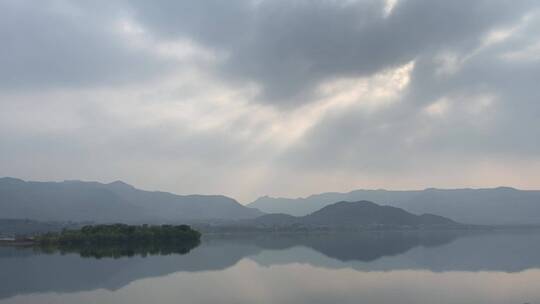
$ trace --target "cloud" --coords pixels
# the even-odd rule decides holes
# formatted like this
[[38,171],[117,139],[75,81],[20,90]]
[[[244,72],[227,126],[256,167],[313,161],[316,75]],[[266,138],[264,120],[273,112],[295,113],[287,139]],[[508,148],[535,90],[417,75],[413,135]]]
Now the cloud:
[[220,69],[227,77],[253,82],[261,88],[259,100],[283,106],[303,104],[313,99],[313,90],[321,83],[337,77],[354,77],[367,76],[382,70],[402,65],[420,56],[447,49],[467,49],[477,44],[489,30],[512,22],[531,7],[532,1],[523,1],[518,3],[506,1],[440,1],[408,0],[394,3],[390,15],[387,2],[367,0],[363,1],[302,0],[288,1],[219,1],[162,1],[159,6],[145,1],[133,2],[136,18],[151,30],[168,38],[187,37],[209,48],[226,54],[227,59],[222,62]]
[[364,187],[484,186],[506,184],[511,186],[538,187],[533,181],[540,180],[540,143],[540,107],[537,81],[540,76],[540,63],[537,53],[540,37],[540,7],[536,1],[477,0],[469,1],[407,0],[391,1],[361,0],[321,0],[153,1],[126,0],[93,2],[53,0],[38,2],[5,0],[0,3],[0,165],[3,174],[32,179],[69,179],[124,180],[143,187],[183,193],[222,193],[248,200],[262,194],[291,195]]
[[122,11],[114,10],[117,14],[110,15],[107,10],[115,5],[92,6],[82,6],[75,2],[49,0],[38,3],[31,1],[0,1],[0,67],[0,87],[3,91],[14,90],[40,89],[119,84],[128,83],[135,80],[144,80],[166,71],[170,62],[141,49],[132,47],[116,23]]

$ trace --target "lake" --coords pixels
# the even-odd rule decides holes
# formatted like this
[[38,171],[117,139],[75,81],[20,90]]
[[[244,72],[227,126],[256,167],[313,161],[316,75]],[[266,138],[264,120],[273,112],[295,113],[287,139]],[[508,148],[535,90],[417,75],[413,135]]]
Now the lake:
[[261,303],[367,303],[372,304],[445,303],[506,304],[540,303],[540,232],[513,232],[376,232],[372,233],[219,236],[205,236],[201,244],[185,254],[156,255],[107,258],[82,257],[76,253],[45,253],[23,248],[0,247],[0,304],[58,303],[218,303],[222,304]]

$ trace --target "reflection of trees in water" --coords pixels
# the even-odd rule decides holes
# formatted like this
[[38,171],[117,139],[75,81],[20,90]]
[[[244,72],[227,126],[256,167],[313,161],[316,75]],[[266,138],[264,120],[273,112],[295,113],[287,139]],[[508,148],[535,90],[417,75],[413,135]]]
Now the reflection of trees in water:
[[[249,258],[262,265],[284,265],[292,263],[308,264],[318,267],[339,268],[348,267],[360,271],[378,271],[412,269],[435,271],[494,271],[519,272],[527,269],[540,267],[540,233],[506,233],[446,232],[400,232],[311,234],[275,235],[252,234],[220,236],[206,236],[200,246],[196,244],[176,246],[170,243],[121,246],[99,246],[71,248],[47,247],[38,248],[0,247],[0,300],[19,294],[46,292],[73,292],[98,289],[116,290],[138,279],[163,276],[176,272],[220,271],[235,266],[242,258]],[[425,250],[406,252],[421,245]],[[377,261],[378,257],[397,257]],[[314,255],[312,251],[323,253]],[[117,258],[130,256],[134,258]]]
[[57,254],[55,253],[66,254],[74,253],[86,258],[115,258],[139,256],[145,257],[151,255],[187,254],[201,243],[198,239],[192,241],[170,242],[137,242],[114,244],[95,244],[89,245],[83,244],[79,245],[71,244],[45,245],[35,247],[35,250],[40,253],[51,254]]
[[[136,280],[147,278],[164,276],[179,271],[188,272],[213,271],[226,269],[234,265],[242,258],[259,253],[258,247],[228,242],[208,243],[201,242],[201,244],[183,244],[179,246],[171,246],[167,242],[155,245],[117,247],[100,246],[89,248],[80,247],[76,248],[38,247],[10,248],[0,246],[0,300],[20,294],[47,292],[75,292],[99,289],[116,290]],[[123,258],[113,258],[119,255]]]

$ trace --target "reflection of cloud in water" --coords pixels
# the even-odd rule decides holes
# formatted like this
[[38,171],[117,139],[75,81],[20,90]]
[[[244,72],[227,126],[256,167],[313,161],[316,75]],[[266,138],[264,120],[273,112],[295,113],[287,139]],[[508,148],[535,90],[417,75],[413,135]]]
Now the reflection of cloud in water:
[[[292,303],[299,304],[347,303],[393,304],[429,304],[433,303],[444,304],[467,303],[483,304],[536,303],[540,298],[540,291],[534,283],[540,281],[540,270],[529,270],[517,273],[456,271],[439,273],[422,270],[404,270],[364,272],[350,269],[331,269],[302,264],[277,265],[272,267],[264,267],[248,259],[244,259],[232,267],[219,271],[208,271],[192,273],[180,272],[157,278],[136,281],[115,292],[100,290],[68,294],[49,293],[45,294],[32,294],[14,298],[3,304],[40,303],[173,303],[268,304]],[[492,288],[498,285],[505,288]]]
[[284,236],[262,235],[205,239],[201,245],[185,255],[154,256],[107,259],[80,258],[78,254],[52,255],[34,253],[30,250],[18,250],[14,248],[0,248],[0,295],[0,299],[20,294],[50,292],[71,292],[100,289],[117,290],[136,280],[152,277],[159,277],[178,272],[195,272],[220,271],[253,261],[262,266],[283,266],[301,263],[319,268],[348,270],[354,272],[358,270],[375,272],[382,271],[415,269],[438,272],[445,271],[493,271],[516,272],[540,266],[540,233],[494,233],[490,234],[422,233],[375,233],[371,234],[313,235],[292,235]]
[[163,276],[178,271],[184,271],[188,272],[225,269],[235,264],[243,257],[257,251],[256,247],[243,244],[205,243],[185,255],[150,256],[144,257],[139,256],[114,259],[81,258],[78,254],[36,254],[28,255],[31,250],[18,251],[11,248],[1,248],[0,261],[0,298],[32,292],[70,292],[103,288],[111,290],[116,290],[131,282],[142,278]]

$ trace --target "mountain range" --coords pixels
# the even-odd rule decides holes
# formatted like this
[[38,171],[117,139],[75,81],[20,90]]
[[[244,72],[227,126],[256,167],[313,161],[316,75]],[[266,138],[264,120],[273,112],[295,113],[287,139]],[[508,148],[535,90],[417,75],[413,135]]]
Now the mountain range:
[[249,220],[250,224],[261,227],[288,227],[293,226],[316,227],[347,228],[385,228],[410,227],[459,226],[459,224],[450,219],[440,216],[429,214],[416,215],[408,212],[400,208],[389,206],[382,206],[369,201],[348,202],[342,201],[324,207],[310,214],[304,216],[298,217],[285,214],[268,214]]
[[275,198],[264,196],[247,205],[267,213],[280,213],[298,216],[304,216],[330,204],[340,201],[352,201],[367,200],[380,204],[398,207],[414,213],[429,213],[447,217],[462,223],[495,225],[540,224],[540,191],[526,190],[519,190],[507,187],[485,189],[432,189],[405,191],[373,190],[358,190],[346,193],[339,193],[335,192],[318,194],[303,198]]
[[253,218],[264,214],[256,209],[243,206],[233,199],[225,196],[217,195],[177,195],[165,192],[156,192],[140,190],[128,184],[118,181],[106,184],[95,182],[69,181],[59,182],[27,182],[19,179],[9,178],[0,178],[0,218],[9,219],[29,219],[43,221],[71,221],[118,222],[169,222],[207,220],[233,220]]
[[229,197],[218,195],[178,195],[165,192],[141,190],[120,181],[106,183],[75,181],[53,182],[33,182],[7,177],[0,179],[0,219],[28,219],[40,221],[77,222],[91,221],[96,222],[135,222],[155,223],[178,222],[207,222],[232,221],[253,219],[265,215],[260,221],[268,221],[288,223],[294,218],[309,215],[326,206],[343,201],[369,201],[382,205],[400,208],[415,214],[434,214],[466,224],[493,225],[540,225],[540,191],[522,190],[505,187],[486,189],[433,189],[402,191],[378,190],[358,190],[346,193],[335,192],[318,194],[298,199],[262,197],[246,206]]

